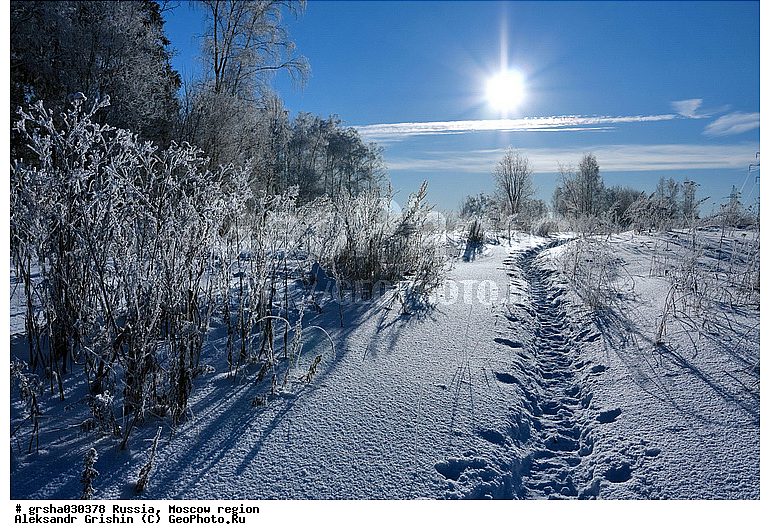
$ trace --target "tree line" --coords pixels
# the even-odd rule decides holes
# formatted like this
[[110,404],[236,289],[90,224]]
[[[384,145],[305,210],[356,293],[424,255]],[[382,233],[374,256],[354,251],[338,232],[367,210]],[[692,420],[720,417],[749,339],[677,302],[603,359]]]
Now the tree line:
[[[584,155],[576,167],[559,164],[559,179],[552,196],[550,207],[544,201],[534,198],[535,190],[532,167],[526,155],[517,149],[508,148],[493,170],[495,189],[493,194],[482,193],[465,197],[460,206],[460,217],[465,218],[484,218],[497,229],[514,226],[521,229],[530,230],[547,219],[556,219],[571,227],[600,222],[613,229],[638,229],[661,230],[694,226],[701,216],[700,207],[708,198],[697,198],[698,183],[690,179],[679,182],[672,178],[660,177],[654,192],[648,194],[629,186],[605,186],[596,155],[589,153]],[[712,217],[718,222],[732,226],[744,226],[753,223],[752,213],[742,204],[739,190],[734,186],[728,199]]]
[[[270,89],[270,81],[277,72],[286,72],[301,84],[308,78],[309,66],[307,59],[297,54],[282,17],[302,14],[304,2],[265,0],[206,0],[192,4],[204,15],[207,24],[200,51],[204,70],[200,79],[184,81],[171,64],[173,50],[164,28],[164,16],[169,7],[152,0],[117,2],[103,0],[11,1],[11,120],[17,120],[17,109],[41,101],[57,115],[68,110],[74,96],[86,98],[85,108],[108,97],[111,105],[102,107],[93,119],[130,131],[162,147],[186,142],[203,149],[210,169],[230,165],[249,168],[252,189],[277,194],[297,185],[305,202],[324,194],[355,193],[384,186],[385,168],[379,147],[364,142],[355,129],[343,126],[339,116],[321,117],[302,113],[291,119],[279,96]],[[18,134],[12,131],[11,144],[12,159],[33,157]]]

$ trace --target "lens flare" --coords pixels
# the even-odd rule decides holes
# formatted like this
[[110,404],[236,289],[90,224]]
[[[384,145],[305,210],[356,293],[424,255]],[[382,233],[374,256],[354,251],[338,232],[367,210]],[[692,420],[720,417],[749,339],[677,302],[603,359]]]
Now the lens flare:
[[501,112],[508,112],[514,110],[523,102],[525,95],[525,81],[523,75],[519,72],[515,70],[509,70],[498,73],[487,81],[486,92],[487,100],[491,107]]

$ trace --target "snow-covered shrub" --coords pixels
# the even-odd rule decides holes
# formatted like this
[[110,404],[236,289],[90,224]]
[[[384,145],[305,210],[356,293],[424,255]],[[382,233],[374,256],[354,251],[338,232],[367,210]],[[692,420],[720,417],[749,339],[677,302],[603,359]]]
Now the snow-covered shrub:
[[89,396],[88,401],[91,412],[91,417],[86,420],[81,424],[81,428],[86,431],[96,428],[102,432],[111,433],[120,436],[120,428],[116,420],[113,409],[113,397],[107,389],[103,393]]
[[590,308],[597,310],[611,306],[617,299],[618,293],[622,287],[619,283],[623,280],[618,273],[619,262],[612,252],[608,243],[595,237],[579,237],[566,244],[564,252],[560,255],[561,269],[577,293]]
[[[106,208],[93,208],[103,190],[97,175],[103,174],[109,146],[101,141],[111,130],[92,121],[92,117],[104,104],[97,105],[87,114],[81,113],[78,105],[60,117],[56,117],[39,103],[25,111],[21,110],[16,129],[27,142],[35,159],[14,162],[11,175],[11,247],[13,260],[28,285],[27,329],[30,334],[30,364],[34,369],[41,363],[52,378],[54,373],[64,374],[81,349],[84,338],[92,334],[97,317],[97,300],[91,287],[92,271],[106,268],[106,254],[99,243],[100,220]],[[33,265],[39,269],[42,281],[31,283],[30,273]],[[41,318],[36,314],[35,304],[40,306]],[[41,342],[47,342],[46,352]]]
[[[300,311],[289,310],[302,305],[292,287],[310,271],[311,257],[308,249],[315,246],[316,229],[313,222],[317,213],[310,205],[298,206],[297,188],[290,188],[287,192],[277,195],[259,193],[250,198],[246,207],[232,219],[230,230],[220,235],[216,250],[216,284],[219,291],[217,304],[225,324],[227,335],[226,349],[229,369],[234,376],[245,365],[261,363],[261,371],[271,370],[276,362],[276,347],[282,350],[284,358],[288,358],[290,347],[289,324],[299,318]],[[273,316],[280,316],[281,320],[274,320]]]
[[93,485],[94,479],[99,476],[99,472],[96,470],[95,465],[98,459],[98,453],[96,449],[92,447],[87,452],[84,459],[84,469],[81,478],[81,482],[83,485],[83,489],[81,497],[82,500],[88,500],[92,499],[95,492]]
[[735,288],[736,299],[736,303],[742,304],[759,306],[760,301],[759,297],[760,293],[760,245],[759,232],[757,231],[751,236],[744,232],[740,234],[742,244],[738,245],[740,252],[740,260],[731,260],[730,265],[731,269],[735,264],[735,270],[730,270],[728,276],[732,281]]
[[[96,123],[93,116],[109,102],[103,101],[86,112],[77,104],[60,116],[55,116],[40,103],[21,111],[16,130],[26,139],[33,158],[15,162],[11,177],[11,205],[12,258],[29,292],[27,311],[31,364],[44,366],[51,379],[67,372],[76,360],[83,368],[94,396],[121,385],[124,417],[133,416],[124,432],[124,446],[134,424],[142,419],[148,407],[167,407],[178,420],[189,396],[189,372],[197,367],[207,324],[208,305],[203,283],[209,263],[212,235],[222,228],[227,212],[222,190],[226,172],[209,173],[199,150],[188,145],[171,145],[166,151],[139,140],[129,132]],[[33,263],[40,272],[40,280],[32,280]]]
[[24,424],[28,418],[32,424],[30,438],[27,451],[31,453],[33,444],[39,449],[40,418],[42,415],[39,403],[40,396],[42,392],[42,384],[35,374],[30,374],[27,370],[27,365],[19,361],[12,361],[10,367],[12,380],[16,380],[18,386],[19,396],[24,405],[25,419],[14,429],[14,435]]
[[553,233],[563,230],[563,226],[556,218],[545,216],[543,216],[532,223],[530,231],[534,236],[547,237]]
[[760,244],[758,231],[738,231],[721,226],[716,233],[692,228],[686,237],[677,236],[674,245],[668,241],[662,257],[655,258],[662,264],[652,271],[667,276],[680,297],[679,305],[691,314],[713,313],[718,310],[712,304],[733,307],[740,306],[759,307],[760,269]]
[[387,285],[398,286],[395,293],[402,303],[404,310],[411,306],[418,306],[425,303],[431,292],[439,286],[442,280],[446,261],[444,245],[431,218],[432,208],[425,203],[428,185],[424,182],[419,191],[409,197],[407,204],[398,215],[391,214],[389,207],[391,200],[376,193],[365,193],[333,202],[334,220],[329,226],[331,230],[330,244],[333,251],[324,255],[323,264],[338,278],[338,288],[362,289],[365,296],[370,296],[377,286]]
[[[184,420],[196,377],[207,371],[201,360],[211,322],[221,319],[226,332],[225,353],[231,375],[250,365],[255,366],[257,384],[269,379],[271,396],[288,383],[290,370],[299,365],[303,333],[302,314],[313,298],[302,283],[315,263],[332,273],[339,289],[357,282],[373,290],[378,281],[393,287],[405,307],[422,303],[441,282],[445,260],[443,242],[425,199],[425,184],[397,216],[389,211],[390,200],[376,190],[301,203],[297,186],[273,195],[254,185],[252,167],[221,167],[213,172],[197,147],[173,144],[163,150],[126,131],[98,124],[94,116],[109,103],[104,100],[86,111],[78,99],[65,114],[55,115],[38,104],[20,112],[16,130],[28,144],[29,159],[15,161],[11,175],[11,261],[24,285],[30,369],[43,372],[64,398],[62,374],[81,369],[90,394],[91,420],[83,426],[121,434],[124,449],[135,428],[149,417],[167,416],[175,423]],[[306,373],[320,371],[316,351]]]

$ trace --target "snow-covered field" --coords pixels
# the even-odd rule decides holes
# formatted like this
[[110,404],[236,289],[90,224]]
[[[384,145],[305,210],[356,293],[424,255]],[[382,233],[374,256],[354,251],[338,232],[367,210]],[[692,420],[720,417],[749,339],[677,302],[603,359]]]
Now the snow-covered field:
[[[70,418],[87,412],[84,383],[71,374],[65,401],[46,391],[38,452],[27,453],[29,434],[16,387],[11,390],[11,497],[17,499],[79,499],[84,455],[91,446],[99,450],[95,498],[244,499],[631,498],[636,499],[759,498],[759,305],[726,279],[747,255],[743,243],[757,234],[736,232],[726,235],[703,232],[694,253],[684,235],[619,234],[583,248],[572,236],[545,238],[518,235],[510,242],[488,246],[471,260],[455,260],[433,309],[405,316],[386,298],[344,306],[342,327],[336,302],[327,299],[305,323],[326,329],[335,343],[335,356],[326,355],[310,383],[297,379],[265,403],[254,406],[256,373],[247,372],[233,380],[218,354],[225,333],[215,327],[207,354],[213,370],[196,377],[187,419],[173,429],[164,419],[146,420],[124,452],[114,437],[83,431]],[[163,427],[149,486],[140,497],[132,492],[159,425]],[[11,355],[25,357],[23,311],[16,308],[11,282]],[[309,331],[303,361],[307,367],[317,351],[329,351],[325,336]],[[682,284],[682,263],[694,263],[689,279],[701,281],[689,292]],[[594,277],[586,273],[601,264],[604,282],[591,291]]]

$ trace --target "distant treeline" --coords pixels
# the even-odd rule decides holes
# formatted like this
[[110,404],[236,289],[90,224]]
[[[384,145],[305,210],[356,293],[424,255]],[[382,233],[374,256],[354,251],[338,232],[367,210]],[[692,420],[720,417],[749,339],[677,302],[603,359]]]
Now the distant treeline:
[[[617,185],[608,187],[604,183],[597,158],[590,153],[583,156],[577,167],[559,165],[560,178],[552,196],[550,207],[542,200],[534,199],[533,171],[526,156],[517,150],[509,149],[493,171],[496,187],[494,194],[481,193],[465,197],[460,206],[460,217],[467,219],[484,219],[495,228],[515,227],[530,230],[542,225],[545,219],[558,219],[564,227],[578,228],[600,224],[611,230],[617,229],[662,230],[673,228],[691,227],[701,220],[700,207],[708,198],[697,198],[698,183],[690,179],[679,182],[671,178],[661,177],[654,192],[649,194],[631,187]],[[742,205],[740,191],[734,186],[727,200],[711,217],[711,221],[730,226],[745,226],[757,221],[756,215]]]

